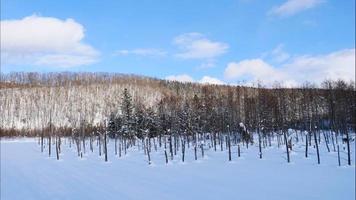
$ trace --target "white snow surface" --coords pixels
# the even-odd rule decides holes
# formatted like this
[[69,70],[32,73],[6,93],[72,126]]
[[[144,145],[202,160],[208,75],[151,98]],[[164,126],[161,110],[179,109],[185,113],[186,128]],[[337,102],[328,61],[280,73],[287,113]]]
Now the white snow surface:
[[[75,147],[69,148],[68,141],[63,144],[59,162],[55,159],[54,148],[52,157],[48,157],[47,148],[42,154],[36,139],[27,139],[12,140],[2,139],[1,143],[1,200],[112,200],[116,199],[123,200],[157,199],[168,200],[195,199],[211,200],[230,199],[255,200],[269,199],[278,200],[314,200],[318,199],[329,200],[353,200],[355,196],[355,169],[354,154],[352,158],[352,166],[347,166],[345,150],[341,147],[342,167],[338,166],[336,152],[327,152],[325,145],[320,144],[321,164],[317,165],[316,150],[311,146],[309,158],[304,158],[304,148],[302,144],[294,146],[291,156],[291,163],[287,164],[284,146],[279,147],[275,146],[263,148],[263,159],[258,159],[258,147],[256,143],[248,148],[241,146],[242,157],[237,158],[237,146],[233,146],[233,162],[228,162],[227,151],[221,152],[219,147],[217,153],[212,149],[205,151],[206,158],[202,158],[200,153],[198,161],[194,161],[194,148],[187,149],[186,162],[182,163],[178,151],[175,159],[166,166],[163,148],[151,153],[153,164],[148,166],[147,158],[142,150],[130,149],[127,155],[120,158],[114,155],[113,142],[109,142],[109,162],[104,162],[104,156],[99,157],[97,149],[92,153],[86,153],[82,159],[77,157]],[[353,141],[352,150],[356,149]]]

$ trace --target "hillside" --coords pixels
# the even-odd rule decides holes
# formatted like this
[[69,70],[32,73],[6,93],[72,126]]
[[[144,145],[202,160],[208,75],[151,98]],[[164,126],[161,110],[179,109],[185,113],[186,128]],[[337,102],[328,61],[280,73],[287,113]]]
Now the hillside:
[[[51,124],[57,128],[77,128],[83,125],[88,126],[103,126],[105,121],[112,113],[117,116],[122,115],[122,106],[123,92],[125,87],[132,98],[133,112],[151,109],[155,115],[166,114],[174,118],[185,112],[194,113],[205,118],[205,123],[221,121],[223,128],[227,123],[236,128],[241,121],[249,128],[253,130],[257,125],[272,129],[284,123],[294,127],[304,125],[306,120],[312,119],[316,121],[333,119],[335,129],[344,125],[348,128],[355,128],[355,89],[352,83],[326,81],[321,89],[309,83],[300,88],[290,89],[284,88],[263,88],[261,85],[257,88],[221,85],[208,85],[204,84],[175,82],[133,75],[101,73],[11,73],[1,75],[0,104],[0,125],[3,135],[11,135],[11,131],[15,133],[28,134],[35,130],[43,130]],[[206,128],[207,132],[212,128]]]

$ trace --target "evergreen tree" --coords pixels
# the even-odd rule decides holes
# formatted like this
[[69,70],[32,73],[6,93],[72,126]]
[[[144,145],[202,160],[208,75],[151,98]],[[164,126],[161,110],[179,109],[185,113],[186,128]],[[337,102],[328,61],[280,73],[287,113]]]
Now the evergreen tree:
[[121,107],[122,115],[122,131],[124,135],[130,138],[133,138],[134,136],[134,124],[135,124],[133,116],[133,109],[132,98],[127,89],[125,87],[123,94]]
[[116,120],[115,117],[114,113],[111,113],[109,117],[108,126],[108,135],[110,138],[114,138],[116,133],[117,133],[117,127],[115,123]]

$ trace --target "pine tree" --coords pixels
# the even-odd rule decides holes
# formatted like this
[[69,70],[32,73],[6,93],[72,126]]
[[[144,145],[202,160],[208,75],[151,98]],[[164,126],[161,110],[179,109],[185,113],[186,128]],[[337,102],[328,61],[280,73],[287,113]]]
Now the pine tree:
[[133,130],[134,126],[133,109],[132,98],[127,89],[125,87],[123,94],[121,107],[122,115],[123,116],[122,119],[123,124],[122,129],[124,136],[126,136],[130,138],[133,138],[134,136],[134,132]]
[[115,123],[116,121],[114,113],[111,113],[109,117],[108,128],[108,135],[110,138],[114,138],[117,133],[117,127]]

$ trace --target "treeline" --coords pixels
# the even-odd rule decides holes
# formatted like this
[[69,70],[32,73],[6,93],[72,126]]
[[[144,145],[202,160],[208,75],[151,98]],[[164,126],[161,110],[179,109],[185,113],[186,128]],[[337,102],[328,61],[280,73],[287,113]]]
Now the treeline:
[[355,132],[356,116],[356,93],[353,81],[349,83],[342,81],[324,81],[321,85],[305,84],[298,88],[283,88],[279,86],[272,88],[267,88],[260,84],[254,87],[207,85],[191,83],[182,83],[139,76],[105,73],[11,73],[1,74],[0,105],[0,113],[1,136],[10,136],[23,135],[32,136],[47,135],[54,132],[64,135],[71,135],[79,130],[88,135],[100,129],[110,129],[110,133],[123,135],[129,138],[155,137],[162,135],[190,135],[206,133],[226,133],[230,131],[246,132],[246,141],[250,137],[247,133],[256,132],[263,135],[290,129],[310,131],[329,130],[335,133],[344,135],[351,131]]

